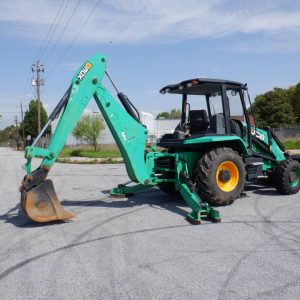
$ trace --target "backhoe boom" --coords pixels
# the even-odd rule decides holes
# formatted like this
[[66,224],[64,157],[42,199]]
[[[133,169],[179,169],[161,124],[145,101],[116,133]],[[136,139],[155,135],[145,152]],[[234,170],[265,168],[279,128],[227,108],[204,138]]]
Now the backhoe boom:
[[[31,218],[38,221],[49,221],[49,215],[51,215],[51,220],[56,219],[65,219],[65,216],[56,214],[57,208],[53,207],[50,195],[45,202],[45,196],[53,194],[57,198],[54,191],[48,191],[53,185],[47,181],[46,188],[44,183],[50,169],[56,160],[66,141],[83,112],[93,96],[117,144],[121,151],[130,179],[137,183],[148,185],[150,182],[144,159],[144,150],[147,138],[147,129],[130,115],[127,112],[110,94],[102,84],[102,79],[106,70],[106,58],[99,54],[94,56],[82,65],[73,78],[70,87],[56,108],[50,116],[48,124],[59,114],[60,110],[62,110],[60,118],[50,142],[48,149],[31,146],[26,148],[25,155],[27,162],[24,167],[27,173],[22,183],[21,189],[22,193],[22,206]],[[43,159],[39,168],[32,172],[31,167],[31,162],[34,157],[42,157]],[[37,204],[43,207],[39,210],[41,213],[38,218],[30,213]],[[39,200],[39,194],[44,198]],[[47,211],[45,216],[42,211]],[[71,214],[67,213],[69,219]],[[37,214],[36,207],[34,214]],[[35,192],[39,189],[39,193]]]

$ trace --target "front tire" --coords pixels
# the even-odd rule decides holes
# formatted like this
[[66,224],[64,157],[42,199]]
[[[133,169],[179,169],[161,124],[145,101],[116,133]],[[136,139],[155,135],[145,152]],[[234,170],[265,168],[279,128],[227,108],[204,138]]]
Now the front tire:
[[195,171],[195,180],[200,196],[207,202],[218,205],[230,205],[234,200],[240,196],[244,189],[246,172],[244,164],[239,154],[235,151],[229,148],[217,148],[207,153],[198,161],[198,165]]
[[287,195],[295,194],[299,191],[300,187],[300,163],[295,160],[290,159],[292,158],[287,158],[286,160],[281,163],[280,164],[277,168],[273,175],[274,183],[276,189],[281,193]]

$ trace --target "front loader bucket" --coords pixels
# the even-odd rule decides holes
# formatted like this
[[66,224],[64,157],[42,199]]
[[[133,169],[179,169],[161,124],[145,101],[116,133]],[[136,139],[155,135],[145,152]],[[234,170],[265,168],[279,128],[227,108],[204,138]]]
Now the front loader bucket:
[[23,190],[21,194],[21,205],[24,212],[30,219],[36,222],[47,222],[61,220],[67,220],[75,217],[74,213],[65,210],[58,199],[54,189],[53,182],[48,179],[36,186],[27,191]]

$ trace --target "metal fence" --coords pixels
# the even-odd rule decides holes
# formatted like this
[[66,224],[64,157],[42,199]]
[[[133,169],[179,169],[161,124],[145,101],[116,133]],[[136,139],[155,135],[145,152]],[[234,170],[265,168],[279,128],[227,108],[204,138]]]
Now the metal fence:
[[289,139],[300,138],[300,126],[296,126],[296,127],[283,128],[279,128],[275,129],[275,133],[278,138],[281,139]]

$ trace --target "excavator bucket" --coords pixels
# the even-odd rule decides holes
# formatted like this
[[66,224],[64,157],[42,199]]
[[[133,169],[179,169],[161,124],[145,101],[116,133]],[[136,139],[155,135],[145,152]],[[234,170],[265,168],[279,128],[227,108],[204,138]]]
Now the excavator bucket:
[[73,213],[68,211],[64,209],[59,200],[54,189],[53,182],[48,179],[27,191],[23,190],[21,194],[21,205],[24,212],[30,219],[36,222],[47,222],[61,220],[66,220],[76,217]]

